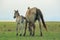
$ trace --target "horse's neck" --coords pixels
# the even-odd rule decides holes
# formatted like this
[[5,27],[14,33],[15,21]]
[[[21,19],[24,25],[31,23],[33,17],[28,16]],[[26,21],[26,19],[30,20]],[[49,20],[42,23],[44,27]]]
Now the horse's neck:
[[20,16],[17,16],[16,19],[16,21],[19,21],[20,20]]
[[16,19],[20,17],[20,15],[15,17],[17,18]]

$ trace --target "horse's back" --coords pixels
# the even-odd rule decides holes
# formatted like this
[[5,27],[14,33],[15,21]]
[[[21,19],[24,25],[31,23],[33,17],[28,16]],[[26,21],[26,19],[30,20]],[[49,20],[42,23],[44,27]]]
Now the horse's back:
[[27,20],[30,21],[34,22],[36,14],[36,12],[37,8],[35,7],[33,8],[31,8],[27,10],[26,15]]
[[38,8],[35,7],[30,9],[30,14],[36,14],[36,9]]

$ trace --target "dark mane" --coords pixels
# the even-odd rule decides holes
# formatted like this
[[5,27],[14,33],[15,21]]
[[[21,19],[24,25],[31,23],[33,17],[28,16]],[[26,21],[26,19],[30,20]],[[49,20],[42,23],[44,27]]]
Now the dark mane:
[[19,16],[20,16],[19,12],[18,15]]

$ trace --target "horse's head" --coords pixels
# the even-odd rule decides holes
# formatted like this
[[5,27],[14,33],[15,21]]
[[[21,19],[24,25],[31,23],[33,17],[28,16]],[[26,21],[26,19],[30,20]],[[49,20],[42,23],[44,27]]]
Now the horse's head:
[[19,15],[19,14],[18,10],[14,10],[14,18],[18,17]]

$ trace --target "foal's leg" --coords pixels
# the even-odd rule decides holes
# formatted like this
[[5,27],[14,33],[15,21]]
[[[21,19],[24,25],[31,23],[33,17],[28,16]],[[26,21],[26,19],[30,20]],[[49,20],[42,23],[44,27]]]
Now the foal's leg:
[[16,34],[18,37],[18,25],[17,23],[16,30]]
[[42,31],[40,19],[37,21],[39,22],[39,26],[41,35],[42,37]]
[[23,28],[22,23],[18,26],[20,26],[20,36],[22,36],[23,30]]
[[26,20],[25,28],[23,36],[27,35],[26,34],[27,25],[27,21]]

